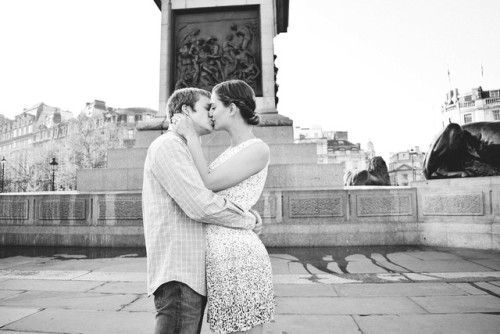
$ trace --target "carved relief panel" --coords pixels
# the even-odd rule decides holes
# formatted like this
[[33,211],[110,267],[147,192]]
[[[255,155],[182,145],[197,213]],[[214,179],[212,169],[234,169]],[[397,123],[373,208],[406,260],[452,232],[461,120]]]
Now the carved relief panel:
[[239,79],[248,83],[254,90],[257,96],[262,96],[261,53],[261,45],[259,13],[259,6],[244,6],[207,9],[174,11],[173,44],[173,67],[171,72],[174,85],[173,89],[188,87],[196,87],[209,90],[219,82],[232,79]]

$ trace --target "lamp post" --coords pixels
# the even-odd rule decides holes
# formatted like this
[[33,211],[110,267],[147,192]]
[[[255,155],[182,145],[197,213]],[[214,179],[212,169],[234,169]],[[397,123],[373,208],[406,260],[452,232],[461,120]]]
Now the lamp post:
[[411,162],[412,174],[412,178],[414,182],[415,180],[415,175],[414,160],[413,156],[417,154],[419,154],[413,150],[415,149],[411,149],[409,153],[411,157]]
[[55,171],[58,164],[55,157],[54,157],[50,163],[52,172],[52,191],[55,191]]
[[4,191],[4,180],[5,166],[6,160],[4,156],[0,161],[2,173],[1,184],[1,193],[5,192]]

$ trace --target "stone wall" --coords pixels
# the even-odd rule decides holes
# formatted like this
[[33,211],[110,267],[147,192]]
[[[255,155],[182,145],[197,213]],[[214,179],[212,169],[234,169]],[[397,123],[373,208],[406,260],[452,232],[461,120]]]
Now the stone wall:
[[[412,187],[351,187],[307,190],[303,189],[289,190],[266,188],[256,206],[264,221],[262,240],[268,246],[336,246],[359,245],[415,245],[419,244],[450,247],[463,247],[500,250],[500,177],[476,178],[424,181],[414,183]],[[98,247],[144,246],[142,222],[141,192],[134,191],[93,193],[73,192],[10,194],[0,194],[0,244],[7,245],[93,246]]]

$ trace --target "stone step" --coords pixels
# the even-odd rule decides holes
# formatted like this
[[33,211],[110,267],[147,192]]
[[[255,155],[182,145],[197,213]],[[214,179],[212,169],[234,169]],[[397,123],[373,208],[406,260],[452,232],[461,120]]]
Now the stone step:
[[[315,189],[329,187],[338,187],[342,186],[343,164],[277,164],[269,166],[268,175],[265,188],[284,188],[288,189],[301,188]],[[111,189],[115,191],[129,191],[142,189],[143,175],[143,167],[135,168],[116,168],[79,170],[77,173],[77,189],[80,191],[105,191]]]
[[[253,131],[256,137],[260,138],[268,144],[282,144],[293,143],[293,127],[289,126],[269,126],[265,127],[255,127]],[[153,141],[162,134],[166,132],[166,130],[150,130],[146,131],[138,131],[136,136],[135,147],[149,147],[152,141]],[[220,132],[215,132],[208,135],[202,136],[202,142],[204,145],[225,146],[230,146],[229,137],[226,132]]]
[[[271,155],[270,165],[283,164],[312,163],[316,163],[317,159],[317,151],[316,144],[312,143],[297,144],[291,143],[286,144],[269,144]],[[131,148],[112,149],[108,151],[108,168],[142,168],[147,154],[147,148],[139,147]],[[229,145],[210,145],[202,147],[207,161],[208,162],[214,161]]]

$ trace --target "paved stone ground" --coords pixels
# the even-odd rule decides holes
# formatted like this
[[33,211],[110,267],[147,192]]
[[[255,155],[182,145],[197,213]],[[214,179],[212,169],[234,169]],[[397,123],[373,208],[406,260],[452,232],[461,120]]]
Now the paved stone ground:
[[[411,333],[468,333],[500,333],[500,253],[490,251],[404,246],[398,247],[291,248],[269,249],[273,267],[277,307],[276,321],[265,326],[264,333],[296,334],[359,333],[370,334]],[[72,249],[0,247],[0,333],[71,333],[94,334],[153,333],[154,321],[153,300],[145,295],[145,255],[143,249]],[[211,333],[205,324],[202,334]]]

